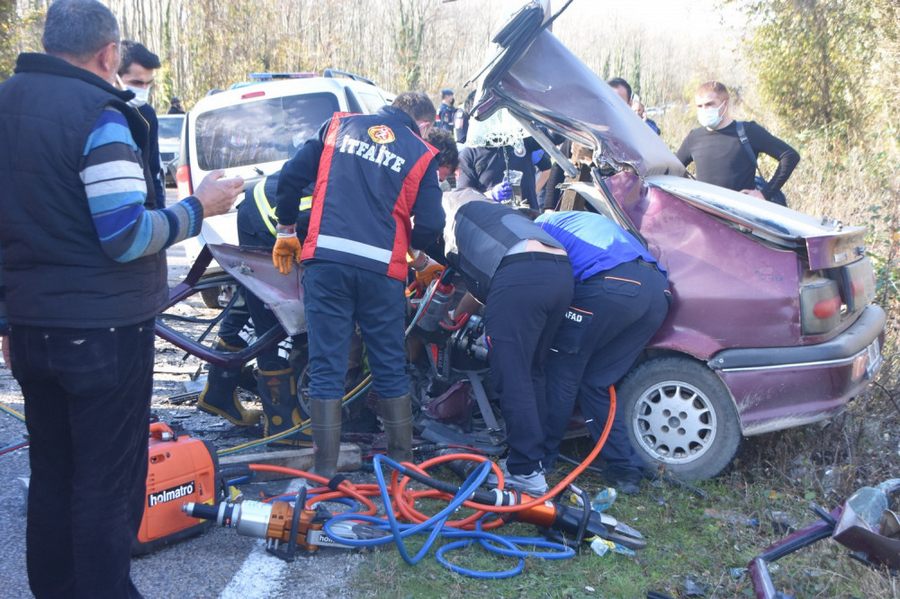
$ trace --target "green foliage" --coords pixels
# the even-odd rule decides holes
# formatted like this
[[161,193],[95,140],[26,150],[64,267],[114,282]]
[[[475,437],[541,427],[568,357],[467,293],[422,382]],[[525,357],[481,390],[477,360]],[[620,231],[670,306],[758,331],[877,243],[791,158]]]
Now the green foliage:
[[631,70],[629,81],[632,86],[633,94],[637,96],[641,96],[641,48],[640,44],[635,44],[633,51],[632,69]]
[[430,16],[433,11],[428,0],[399,0],[396,6],[395,43],[399,68],[400,77],[398,90],[417,90],[421,88],[422,82],[422,73],[421,56],[425,46],[426,34],[428,32]]
[[826,128],[839,133],[847,133],[858,120],[861,113],[865,113],[866,87],[880,39],[878,31],[893,28],[882,21],[888,14],[878,5],[887,3],[868,0],[751,0],[743,4],[755,27],[750,39],[750,59],[759,77],[759,91],[777,115],[795,130]]
[[16,0],[0,0],[0,82],[13,75],[17,55],[23,51],[40,51],[40,40],[42,28],[44,10],[33,8],[17,11]]
[[0,81],[8,78],[12,73],[16,54],[15,35],[16,15],[16,5],[15,0],[0,0]]

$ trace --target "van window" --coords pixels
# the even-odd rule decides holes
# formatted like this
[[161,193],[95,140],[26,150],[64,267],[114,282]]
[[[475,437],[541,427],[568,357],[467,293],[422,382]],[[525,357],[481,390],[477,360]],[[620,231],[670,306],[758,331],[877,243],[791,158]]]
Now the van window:
[[196,141],[198,167],[204,171],[238,167],[289,159],[307,139],[316,135],[319,129],[339,108],[338,100],[333,93],[317,93],[254,101],[226,107],[201,114],[196,121]]
[[370,113],[374,113],[387,104],[385,101],[379,94],[357,90],[355,93],[358,98],[363,105],[365,112]]

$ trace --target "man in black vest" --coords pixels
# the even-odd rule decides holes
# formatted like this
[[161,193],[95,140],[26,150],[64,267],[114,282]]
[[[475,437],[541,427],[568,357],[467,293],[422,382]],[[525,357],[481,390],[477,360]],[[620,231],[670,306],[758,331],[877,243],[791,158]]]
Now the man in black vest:
[[48,9],[42,42],[47,54],[20,54],[14,76],[0,86],[0,229],[0,344],[25,397],[31,473],[27,523],[27,567],[31,589],[36,597],[140,597],[130,578],[130,552],[146,503],[148,427],[154,357],[154,318],[168,298],[165,248],[199,232],[202,218],[226,212],[243,186],[242,179],[222,179],[222,172],[211,173],[190,197],[166,209],[154,210],[153,188],[146,162],[147,124],[127,102],[135,95],[112,86],[120,60],[118,23],[110,11],[96,0],[58,0]]
[[[461,274],[472,297],[485,305],[484,320],[488,344],[491,380],[500,395],[500,406],[506,425],[509,451],[505,466],[506,484],[538,497],[548,490],[542,466],[544,436],[542,423],[547,419],[544,367],[552,341],[572,298],[574,287],[572,269],[562,245],[528,218],[509,207],[491,202],[474,189],[464,189],[444,194],[443,203],[447,221],[444,231],[444,251],[448,263]],[[475,303],[464,298],[457,310],[469,312]]]
[[[338,459],[341,423],[341,402],[354,322],[360,327],[388,441],[388,455],[397,460],[411,459],[412,420],[404,341],[406,258],[409,247],[424,249],[435,241],[444,225],[435,149],[421,138],[434,123],[435,107],[426,95],[407,91],[373,115],[338,113],[283,166],[277,188],[277,235],[272,260],[283,274],[289,274],[294,262],[302,260],[305,268],[302,281],[308,327],[310,408],[317,474],[333,477]],[[315,181],[308,231],[302,245],[296,234],[299,196]]]

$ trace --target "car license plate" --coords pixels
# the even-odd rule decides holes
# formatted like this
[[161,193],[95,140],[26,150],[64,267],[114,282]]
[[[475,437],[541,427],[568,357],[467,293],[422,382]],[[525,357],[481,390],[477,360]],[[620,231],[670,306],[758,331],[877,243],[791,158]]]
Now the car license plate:
[[867,379],[873,379],[882,365],[883,359],[880,349],[879,339],[876,338],[867,348],[867,352],[868,362],[866,370]]

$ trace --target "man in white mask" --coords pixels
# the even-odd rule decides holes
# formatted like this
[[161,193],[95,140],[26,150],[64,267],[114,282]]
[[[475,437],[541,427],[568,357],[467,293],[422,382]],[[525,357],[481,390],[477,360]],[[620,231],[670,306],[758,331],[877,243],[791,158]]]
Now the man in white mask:
[[[698,122],[701,126],[690,131],[677,152],[677,156],[686,167],[692,162],[696,164],[696,178],[702,181],[775,202],[784,197],[779,192],[800,160],[799,154],[790,146],[753,121],[737,122],[731,116],[731,100],[727,87],[716,81],[709,81],[699,86],[695,98]],[[778,165],[770,180],[757,179],[757,157],[761,152],[778,160]]]
[[155,82],[155,71],[162,66],[159,57],[139,42],[124,40],[121,44],[121,63],[118,70],[118,74],[125,88],[136,96],[128,103],[137,109],[149,125],[149,139],[146,158],[154,184],[154,195],[157,208],[163,208],[165,204],[165,191],[161,174],[161,160],[159,154],[158,129],[158,119],[155,111],[149,103],[150,92]]

